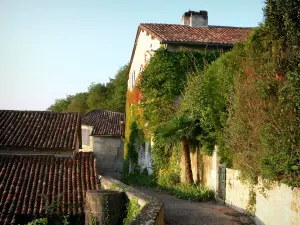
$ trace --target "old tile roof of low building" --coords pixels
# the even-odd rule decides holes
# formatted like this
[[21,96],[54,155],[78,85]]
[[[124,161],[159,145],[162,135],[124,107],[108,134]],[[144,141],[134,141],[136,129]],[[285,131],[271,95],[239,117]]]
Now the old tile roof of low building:
[[81,148],[81,118],[79,113],[59,113],[47,111],[27,111],[5,110],[0,110],[0,148],[34,149],[45,150],[74,150],[76,147],[76,143],[78,140]]
[[60,215],[79,216],[84,215],[84,203],[87,190],[99,189],[99,186],[96,179],[97,175],[94,159],[92,153],[76,153],[73,158],[49,156],[31,156],[9,155],[0,155],[0,224],[15,224],[24,223],[21,218],[46,217],[53,215]]
[[195,44],[199,43],[206,44],[214,44],[218,45],[227,44],[232,45],[238,42],[245,40],[250,33],[252,28],[237,27],[221,26],[193,27],[187,25],[167,24],[142,23],[139,28],[143,30],[148,32],[158,39],[162,44],[167,43],[182,43],[180,44],[188,43]]
[[125,117],[124,114],[125,113],[107,111],[103,110],[93,110],[85,115],[82,119],[82,124],[84,125],[93,126],[93,129],[91,133],[92,136],[122,136],[124,133],[120,126],[122,120],[124,122]]

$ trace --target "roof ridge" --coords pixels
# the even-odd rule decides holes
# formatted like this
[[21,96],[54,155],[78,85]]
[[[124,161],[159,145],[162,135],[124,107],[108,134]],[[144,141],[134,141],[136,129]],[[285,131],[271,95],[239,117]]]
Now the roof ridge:
[[209,27],[214,28],[235,28],[248,29],[252,29],[256,27],[246,27],[234,26],[218,25],[211,25],[200,27],[193,27],[188,25],[178,24],[162,23],[140,23],[140,25],[165,25],[180,26],[194,28],[211,28]]
[[85,114],[84,115],[84,116],[92,112],[99,111],[107,112],[116,113],[123,114],[125,113],[113,111],[100,109],[94,109],[90,111]]
[[47,113],[62,114],[81,114],[78,112],[55,112],[47,110],[12,110],[0,109],[0,112],[16,112],[31,113]]

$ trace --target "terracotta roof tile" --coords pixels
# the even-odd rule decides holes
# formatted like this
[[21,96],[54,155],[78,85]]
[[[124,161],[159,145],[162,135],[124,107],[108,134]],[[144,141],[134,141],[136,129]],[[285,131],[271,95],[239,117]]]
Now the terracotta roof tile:
[[[45,150],[49,149],[62,150],[74,150],[76,147],[77,135],[81,137],[80,122],[80,113],[58,113],[46,111],[24,111],[4,110],[0,110],[0,148],[25,148]],[[81,138],[79,139],[79,143],[81,143]]]
[[100,110],[93,110],[85,115],[82,119],[82,124],[90,126],[93,126],[93,131],[92,129],[91,135],[98,135],[119,136],[123,135],[123,132],[120,127],[120,122],[125,120],[124,115],[123,113],[115,112]]
[[20,219],[23,215],[27,218],[40,217],[46,217],[50,215],[64,215],[79,216],[84,214],[84,202],[87,189],[88,190],[100,188],[96,181],[97,173],[92,153],[77,153],[73,158],[46,156],[18,156],[0,155],[0,224],[15,224],[24,223]]
[[221,26],[196,27],[192,27],[187,25],[167,24],[161,24],[145,23],[140,25],[140,29],[147,31],[158,38],[162,43],[180,42],[183,43],[194,43],[227,44],[233,44],[237,42],[245,40],[250,33],[252,28],[233,27]]

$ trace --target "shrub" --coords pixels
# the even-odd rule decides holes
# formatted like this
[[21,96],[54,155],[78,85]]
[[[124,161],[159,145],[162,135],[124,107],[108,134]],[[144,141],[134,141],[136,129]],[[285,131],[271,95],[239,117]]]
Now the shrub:
[[196,201],[208,201],[214,199],[214,191],[211,190],[204,186],[198,185],[179,184],[170,189],[169,187],[168,191],[172,194],[181,199],[184,199]]
[[176,185],[180,183],[180,175],[177,173],[171,171],[170,173],[168,170],[162,170],[157,179],[157,184],[163,187],[171,187]]

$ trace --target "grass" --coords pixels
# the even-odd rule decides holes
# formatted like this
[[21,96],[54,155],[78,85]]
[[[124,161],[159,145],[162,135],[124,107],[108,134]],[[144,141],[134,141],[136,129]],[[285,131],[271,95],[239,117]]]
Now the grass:
[[141,209],[141,208],[138,204],[137,200],[135,199],[133,199],[129,201],[126,206],[126,216],[123,221],[123,225],[128,225],[136,216]]
[[157,186],[156,179],[153,175],[149,175],[139,174],[133,173],[135,174],[128,174],[123,176],[121,180],[124,183],[128,185],[135,185],[152,188],[156,188]]
[[178,198],[183,199],[195,201],[202,201],[200,202],[208,201],[214,199],[214,192],[208,188],[202,185],[195,185],[183,184],[179,183],[171,186],[157,184],[156,179],[153,175],[149,175],[131,174],[123,177],[122,180],[125,183],[129,185],[136,185],[150,188],[159,191],[163,191]]
[[161,187],[160,185],[160,189],[165,191],[170,194],[176,196],[177,198],[195,201],[198,201],[203,202],[208,201],[214,199],[214,192],[206,187],[201,185],[194,185],[182,184],[178,184],[172,187]]

